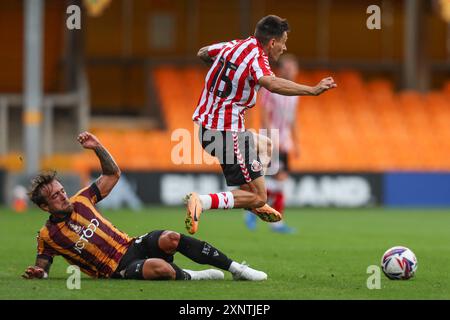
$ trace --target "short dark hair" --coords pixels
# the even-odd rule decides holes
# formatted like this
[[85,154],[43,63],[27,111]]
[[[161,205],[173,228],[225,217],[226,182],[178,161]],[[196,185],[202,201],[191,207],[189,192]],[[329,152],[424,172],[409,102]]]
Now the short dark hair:
[[51,183],[55,180],[57,180],[56,176],[58,172],[54,171],[46,171],[48,172],[43,172],[34,177],[31,181],[31,185],[28,194],[30,200],[38,206],[40,206],[43,204],[48,204],[42,192],[42,188],[46,185]]
[[261,19],[261,20],[257,23],[254,36],[260,42],[264,45],[268,43],[270,39],[274,38],[278,39],[282,37],[283,33],[290,31],[288,23],[286,19],[283,19],[275,15],[269,15]]

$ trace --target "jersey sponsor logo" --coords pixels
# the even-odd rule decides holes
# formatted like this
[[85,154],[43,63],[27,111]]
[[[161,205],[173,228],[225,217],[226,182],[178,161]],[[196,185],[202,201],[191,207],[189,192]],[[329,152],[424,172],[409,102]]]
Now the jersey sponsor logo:
[[262,164],[258,161],[256,159],[252,161],[251,168],[253,172],[258,172],[262,170]]
[[94,235],[99,225],[99,221],[95,218],[90,221],[91,222],[87,227],[87,228],[83,230],[82,234],[79,240],[75,243],[74,248],[79,254],[81,254],[83,249],[84,249],[86,244],[89,243],[89,239]]

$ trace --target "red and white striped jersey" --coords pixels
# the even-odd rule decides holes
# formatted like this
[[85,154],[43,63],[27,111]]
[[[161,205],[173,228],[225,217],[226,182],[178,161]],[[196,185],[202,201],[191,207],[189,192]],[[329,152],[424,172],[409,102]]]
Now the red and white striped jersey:
[[196,109],[193,115],[193,120],[205,128],[223,131],[245,131],[244,120],[245,111],[255,105],[257,92],[259,89],[258,80],[263,76],[270,76],[274,75],[270,67],[267,55],[265,54],[261,45],[255,37],[250,37],[244,40],[235,40],[228,42],[220,43],[209,46],[208,50],[208,54],[214,61],[205,78],[205,84]]
[[296,122],[296,110],[299,100],[299,96],[285,96],[271,92],[263,88],[261,90],[260,102],[263,109],[262,111],[266,113],[268,122],[267,129],[279,129],[279,149],[284,152],[288,152],[293,148],[292,127],[295,120]]

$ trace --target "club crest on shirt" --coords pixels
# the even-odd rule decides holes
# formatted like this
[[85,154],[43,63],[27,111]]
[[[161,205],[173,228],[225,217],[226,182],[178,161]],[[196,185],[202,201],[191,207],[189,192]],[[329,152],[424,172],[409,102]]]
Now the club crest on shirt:
[[258,172],[262,170],[262,165],[259,161],[255,160],[254,159],[251,165],[251,168],[253,172]]
[[82,226],[69,222],[68,224],[69,228],[75,232],[75,233],[79,234],[82,230]]

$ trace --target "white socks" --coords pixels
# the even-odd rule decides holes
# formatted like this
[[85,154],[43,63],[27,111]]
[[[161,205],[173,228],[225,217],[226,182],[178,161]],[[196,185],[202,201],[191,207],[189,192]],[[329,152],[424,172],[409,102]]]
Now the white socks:
[[211,209],[212,200],[210,195],[199,195],[200,200],[202,203],[202,209],[205,210]]
[[233,274],[236,273],[241,270],[242,267],[241,264],[234,261],[233,261],[230,266],[228,270],[229,272]]
[[202,203],[203,209],[203,210],[214,209],[232,209],[234,206],[234,197],[232,193],[230,192],[223,192],[219,193],[204,195],[199,195],[199,197]]
[[222,280],[224,279],[224,275],[222,271],[214,269],[208,269],[204,270],[196,271],[185,269],[182,270],[186,272],[191,276],[191,280]]

